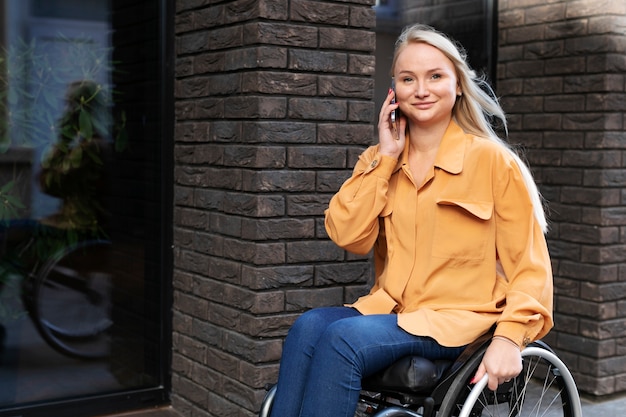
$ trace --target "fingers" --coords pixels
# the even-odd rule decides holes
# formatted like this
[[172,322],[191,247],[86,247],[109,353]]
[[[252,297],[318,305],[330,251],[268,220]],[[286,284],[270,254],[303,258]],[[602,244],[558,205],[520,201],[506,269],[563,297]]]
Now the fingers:
[[482,361],[478,368],[476,373],[470,382],[472,384],[474,384],[478,382],[483,377],[486,372],[486,369]]
[[520,373],[522,369],[522,362],[520,350],[517,346],[509,342],[494,338],[491,343],[484,356],[479,367],[479,372],[483,370],[488,374],[488,388],[495,391],[499,385],[509,381]]
[[489,375],[488,384],[488,388],[492,391],[496,391],[499,385],[500,385],[499,378]]
[[496,391],[499,385],[510,382],[510,379],[506,378],[499,378],[494,376],[488,375],[486,373],[483,366],[482,370],[480,367],[479,369],[470,382],[470,384],[475,384],[479,382],[486,374],[487,376],[487,387],[492,391]]
[[393,128],[391,118],[391,112],[398,108],[398,104],[391,101],[396,97],[394,91],[390,88],[387,96],[383,103],[379,116],[379,128],[385,127],[389,129]]
[[379,117],[378,128],[378,136],[381,154],[390,156],[395,158],[399,157],[404,148],[405,142],[405,133],[407,122],[406,117],[401,117],[394,123],[391,122],[391,112],[399,107],[391,101],[394,97],[394,92],[390,89],[381,109]]
[[470,384],[475,384],[483,378],[486,374],[488,378],[487,387],[493,391],[497,390],[498,386],[509,382],[519,374],[519,370],[513,369],[506,371],[497,367],[493,368],[489,367],[483,360],[479,366],[474,376],[470,382]]

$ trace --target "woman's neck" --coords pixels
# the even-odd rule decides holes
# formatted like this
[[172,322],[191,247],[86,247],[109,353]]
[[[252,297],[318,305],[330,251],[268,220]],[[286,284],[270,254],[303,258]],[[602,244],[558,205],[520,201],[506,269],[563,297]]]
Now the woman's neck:
[[413,123],[409,123],[409,129],[410,147],[414,152],[427,153],[437,149],[449,125],[451,119],[432,125],[424,125]]

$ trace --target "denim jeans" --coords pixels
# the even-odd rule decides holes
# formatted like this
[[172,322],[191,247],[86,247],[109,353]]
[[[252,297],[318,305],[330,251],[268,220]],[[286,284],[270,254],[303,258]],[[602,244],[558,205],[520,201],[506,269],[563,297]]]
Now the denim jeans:
[[461,353],[464,347],[443,347],[431,338],[412,335],[398,327],[396,314],[378,315],[362,315],[354,309],[347,307],[330,307],[311,310],[305,313],[294,323],[285,340],[279,373],[278,385],[270,417],[354,417],[361,386],[361,379],[383,369],[404,356],[417,355],[432,359],[454,359]]

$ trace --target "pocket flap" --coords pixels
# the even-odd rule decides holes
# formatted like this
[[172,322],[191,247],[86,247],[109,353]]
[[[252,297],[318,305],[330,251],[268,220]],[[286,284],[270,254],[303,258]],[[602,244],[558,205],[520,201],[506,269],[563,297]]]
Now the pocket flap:
[[491,218],[493,213],[493,202],[485,201],[463,201],[461,200],[441,198],[437,200],[437,204],[442,205],[458,206],[458,207],[462,208],[474,216],[482,220],[487,220]]

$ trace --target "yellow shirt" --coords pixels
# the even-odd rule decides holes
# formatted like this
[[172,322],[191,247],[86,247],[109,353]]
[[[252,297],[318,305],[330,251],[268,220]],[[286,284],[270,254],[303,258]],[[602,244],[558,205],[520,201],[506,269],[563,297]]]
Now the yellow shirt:
[[507,151],[490,140],[466,134],[453,120],[442,139],[435,162],[421,187],[413,183],[408,164],[408,144],[399,160],[379,154],[377,146],[372,146],[361,155],[351,176],[331,200],[326,213],[326,230],[333,241],[342,248],[358,254],[365,254],[374,249],[376,280],[369,294],[357,300],[352,306],[364,314],[382,314],[397,313],[399,326],[412,334],[432,337],[444,346],[460,346],[471,342],[497,324],[495,334],[507,337],[522,346],[545,335],[552,326],[552,276],[550,260],[544,235],[534,216],[530,197],[517,164]]

